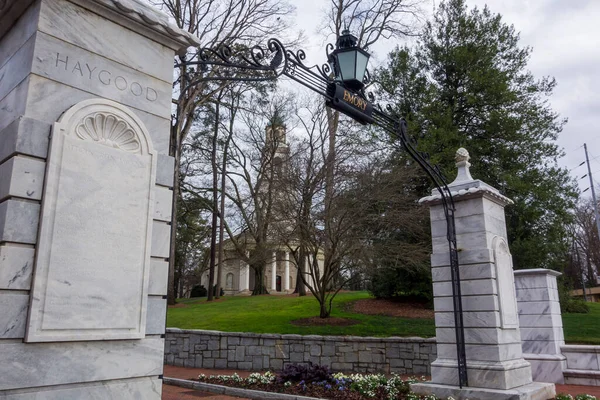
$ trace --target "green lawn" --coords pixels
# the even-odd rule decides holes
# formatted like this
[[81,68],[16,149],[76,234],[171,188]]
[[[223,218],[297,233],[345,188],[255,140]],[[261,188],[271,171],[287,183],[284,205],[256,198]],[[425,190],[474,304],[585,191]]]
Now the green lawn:
[[[272,296],[235,297],[226,296],[217,302],[208,303],[205,299],[181,299],[177,301],[187,305],[181,308],[169,308],[167,318],[167,326],[185,329],[200,329],[239,332],[298,334],[374,336],[384,337],[389,336],[410,336],[431,337],[435,336],[434,322],[430,319],[414,319],[364,315],[346,311],[349,302],[370,297],[367,292],[338,293],[334,301],[332,316],[355,319],[361,322],[357,325],[342,327],[305,327],[292,325],[289,321],[318,315],[318,302],[311,296],[302,297]],[[590,303],[590,314],[563,314],[563,320],[566,343],[600,344],[600,304]]]
[[565,341],[570,344],[589,344],[600,345],[600,303],[588,303],[590,308],[590,312],[586,314],[571,314],[567,313],[562,316],[564,328]]
[[239,296],[225,296],[218,302],[207,303],[205,299],[182,299],[177,301],[188,306],[181,308],[169,308],[167,316],[167,327],[175,327],[185,329],[203,329],[236,332],[299,334],[375,336],[410,336],[431,337],[435,335],[434,321],[429,319],[412,319],[358,314],[346,311],[345,307],[349,302],[370,297],[367,292],[339,293],[334,300],[332,316],[350,318],[360,321],[359,324],[342,327],[306,327],[291,325],[290,321],[303,318],[317,316],[319,311],[318,302],[311,296],[302,297],[264,296],[243,297]]

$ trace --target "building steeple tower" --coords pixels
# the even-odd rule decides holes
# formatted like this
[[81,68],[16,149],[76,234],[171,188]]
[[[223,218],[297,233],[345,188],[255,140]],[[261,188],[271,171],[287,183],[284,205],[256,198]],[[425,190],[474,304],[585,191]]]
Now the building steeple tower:
[[286,141],[286,127],[280,112],[276,109],[269,123],[266,128],[266,150],[272,158],[272,162],[274,169],[274,181],[280,180],[285,173],[288,167],[288,162],[290,149]]

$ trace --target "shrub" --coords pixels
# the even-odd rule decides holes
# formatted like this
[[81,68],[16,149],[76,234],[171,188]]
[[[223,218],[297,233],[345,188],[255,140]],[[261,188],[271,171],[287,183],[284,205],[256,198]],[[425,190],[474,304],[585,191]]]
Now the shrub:
[[190,296],[191,298],[200,297],[207,297],[207,289],[202,285],[197,285],[192,288]]
[[409,298],[426,302],[430,302],[433,298],[430,268],[383,267],[375,270],[371,277],[371,284],[370,293],[377,298]]
[[590,310],[588,304],[584,301],[580,299],[574,299],[572,298],[567,301],[565,306],[563,312],[570,313],[588,313]]
[[[202,285],[197,285],[192,288],[190,296],[191,298],[200,297],[207,297],[208,293],[207,289]],[[214,285],[213,288],[213,296],[216,296],[216,285]],[[224,291],[222,287],[220,291],[220,296],[224,296]]]
[[305,383],[314,382],[320,382],[324,381],[331,382],[332,378],[332,373],[327,366],[321,366],[309,362],[309,365],[291,363],[285,365],[284,369],[278,374],[277,381],[280,383],[291,381],[292,382],[299,382],[304,381]]
[[558,280],[558,285],[559,299],[562,313],[589,313],[589,307],[584,300],[579,298],[575,298],[570,295],[570,292],[572,288],[572,283],[567,280],[563,275]]

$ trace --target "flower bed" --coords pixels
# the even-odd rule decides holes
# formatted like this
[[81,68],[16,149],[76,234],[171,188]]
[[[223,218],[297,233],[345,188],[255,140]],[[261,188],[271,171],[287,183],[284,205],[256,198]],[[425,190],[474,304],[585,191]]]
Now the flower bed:
[[[314,365],[306,366],[291,364],[283,372],[277,375],[271,372],[259,373],[252,373],[245,379],[236,374],[230,375],[213,375],[207,376],[202,373],[199,377],[200,382],[239,388],[278,393],[326,399],[343,400],[439,400],[435,395],[420,396],[410,392],[409,384],[424,381],[424,378],[415,378],[403,379],[394,373],[390,378],[380,374],[354,374],[346,375],[342,373],[332,374],[327,368]],[[575,396],[560,394],[554,400],[597,400],[596,396],[586,395],[579,395]]]
[[415,378],[404,380],[393,374],[389,379],[381,374],[371,374],[367,375],[357,374],[346,375],[341,373],[332,374],[329,379],[315,380],[308,381],[304,379],[296,382],[282,379],[270,371],[263,374],[255,373],[244,379],[235,374],[230,376],[226,375],[208,376],[201,374],[198,381],[202,382],[248,389],[337,400],[339,399],[358,400],[372,399],[379,400],[436,400],[435,396],[422,397],[409,392],[409,384],[418,382],[422,380]]

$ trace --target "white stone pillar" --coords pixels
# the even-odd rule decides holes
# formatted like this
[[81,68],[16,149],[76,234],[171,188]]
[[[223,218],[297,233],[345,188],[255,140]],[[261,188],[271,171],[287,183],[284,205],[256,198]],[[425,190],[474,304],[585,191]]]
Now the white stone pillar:
[[562,354],[561,347],[565,346],[557,282],[557,278],[561,273],[547,269],[529,269],[514,271],[517,300],[522,341],[522,349],[524,357],[531,364],[533,380],[541,382],[564,383],[563,371],[567,368],[566,357]]
[[248,263],[243,261],[242,260],[243,265],[242,265],[240,273],[239,288],[240,291],[245,291],[249,290],[249,289],[250,267]]
[[[0,398],[75,399],[102,399],[123,391],[144,400],[160,400],[164,357],[166,299],[171,232],[176,223],[172,214],[173,160],[169,147],[174,56],[200,44],[199,39],[169,22],[168,16],[141,2],[110,1],[0,0],[0,167],[0,377]],[[38,372],[52,366],[51,374]]]
[[285,254],[284,267],[285,265],[284,271],[284,275],[283,279],[284,283],[284,289],[285,291],[289,291],[290,287],[289,274],[290,276],[289,267],[289,252],[286,251]]
[[276,256],[277,253],[274,251],[272,254],[272,259],[271,278],[271,289],[272,291],[276,291],[276,274],[277,270],[276,267],[277,263]]
[[433,252],[431,257],[437,346],[437,358],[431,365],[431,382],[411,385],[412,391],[422,395],[433,394],[443,398],[451,396],[455,398],[500,399],[518,398],[523,399],[549,399],[555,396],[554,384],[532,382],[531,365],[523,359],[511,256],[507,242],[504,206],[514,203],[494,188],[479,180],[474,180],[469,173],[468,152],[460,148],[456,156],[458,171],[457,179],[449,185],[455,203],[455,221],[461,284],[468,387],[459,388],[456,338],[449,252],[448,247],[446,221],[440,195],[437,190],[431,195],[419,201],[430,206]]

